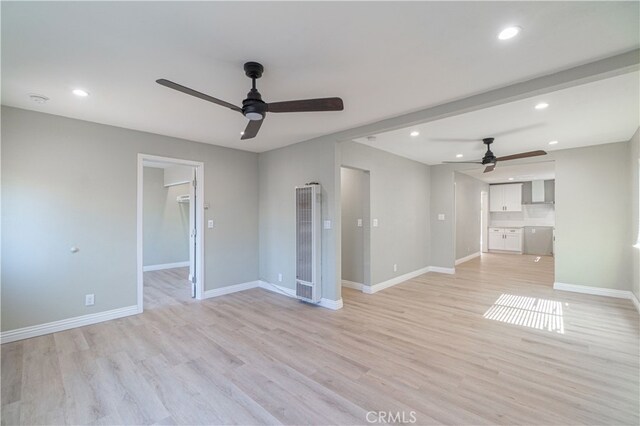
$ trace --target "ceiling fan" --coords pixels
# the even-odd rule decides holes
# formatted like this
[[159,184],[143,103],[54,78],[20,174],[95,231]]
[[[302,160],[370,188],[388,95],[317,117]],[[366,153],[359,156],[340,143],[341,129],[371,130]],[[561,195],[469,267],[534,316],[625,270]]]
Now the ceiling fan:
[[546,155],[545,151],[541,150],[526,152],[511,155],[500,157],[496,157],[490,149],[490,145],[494,142],[494,138],[482,138],[483,143],[487,145],[487,150],[483,158],[478,161],[460,161],[456,162],[452,161],[446,161],[443,163],[465,163],[486,165],[484,172],[485,173],[493,171],[498,161],[506,161],[537,156]]
[[264,102],[261,95],[256,88],[256,80],[262,76],[264,69],[262,65],[256,62],[248,62],[244,64],[245,75],[252,79],[252,87],[247,96],[242,102],[242,107],[237,106],[165,79],[155,80],[158,84],[239,112],[250,120],[241,136],[242,140],[253,138],[257,135],[267,112],[277,113],[296,112],[337,111],[342,111],[344,108],[342,99],[337,97],[298,100],[269,103]]

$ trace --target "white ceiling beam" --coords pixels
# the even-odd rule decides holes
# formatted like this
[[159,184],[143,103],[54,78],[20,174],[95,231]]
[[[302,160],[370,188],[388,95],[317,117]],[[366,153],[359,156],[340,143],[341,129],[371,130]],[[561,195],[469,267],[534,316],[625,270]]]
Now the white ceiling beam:
[[416,125],[499,105],[609,78],[640,70],[640,48],[631,51],[557,72],[457,100],[398,116],[313,139],[322,140],[330,139],[338,141],[349,140]]

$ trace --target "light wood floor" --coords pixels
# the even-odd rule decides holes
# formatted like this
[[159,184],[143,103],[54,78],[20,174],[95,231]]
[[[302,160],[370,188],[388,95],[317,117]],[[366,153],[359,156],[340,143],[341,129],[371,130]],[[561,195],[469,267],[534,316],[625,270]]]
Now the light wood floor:
[[281,424],[366,424],[367,411],[404,412],[407,420],[413,410],[418,424],[639,424],[639,317],[630,301],[552,291],[552,258],[543,257],[537,264],[532,256],[490,255],[459,265],[455,276],[430,273],[371,296],[343,288],[344,308],[338,312],[310,306],[284,296],[256,289],[199,302],[177,297],[168,271],[155,273],[146,294],[147,307],[144,314],[13,343],[2,345],[2,424]]

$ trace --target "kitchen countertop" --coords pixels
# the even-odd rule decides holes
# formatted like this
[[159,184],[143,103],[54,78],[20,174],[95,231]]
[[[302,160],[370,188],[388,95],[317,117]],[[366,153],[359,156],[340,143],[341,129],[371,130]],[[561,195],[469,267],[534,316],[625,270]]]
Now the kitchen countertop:
[[490,225],[489,228],[513,229],[534,228],[555,228],[555,226],[551,225],[535,225],[515,226],[498,226]]

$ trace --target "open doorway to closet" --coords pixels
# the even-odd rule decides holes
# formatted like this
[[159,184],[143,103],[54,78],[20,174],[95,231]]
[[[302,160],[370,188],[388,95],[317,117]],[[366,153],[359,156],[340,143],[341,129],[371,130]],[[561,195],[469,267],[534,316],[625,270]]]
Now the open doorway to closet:
[[203,167],[202,163],[170,158],[151,156],[140,154],[138,164],[138,307],[141,312],[143,307],[152,308],[165,305],[188,303],[195,299],[201,299],[203,294],[202,241],[202,183]]
[[341,167],[341,254],[342,286],[355,289],[362,290],[365,285],[367,289],[371,284],[370,243],[370,175],[368,171],[347,167]]

